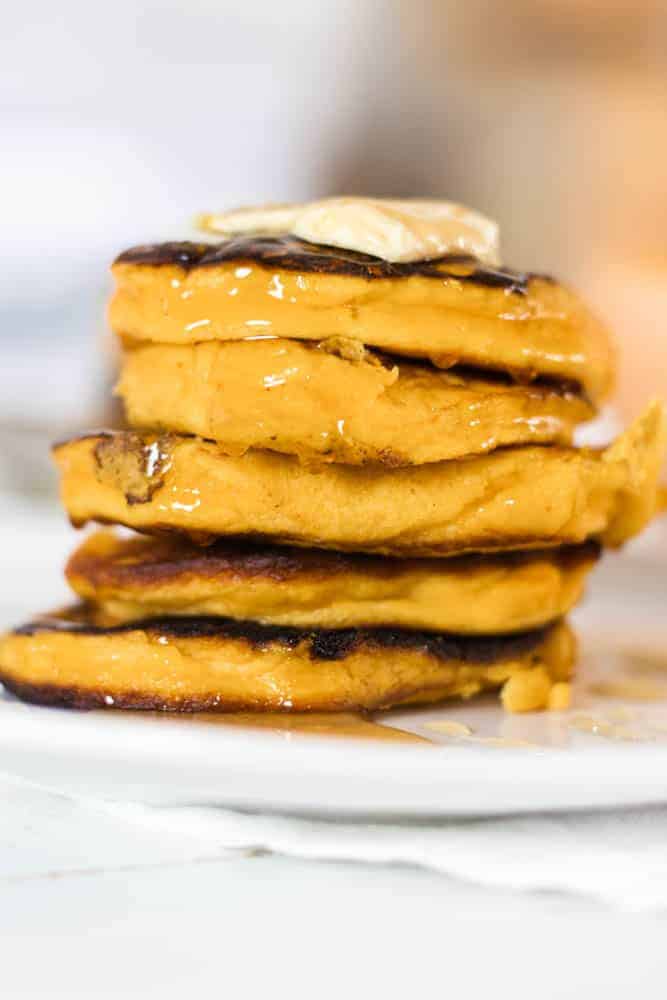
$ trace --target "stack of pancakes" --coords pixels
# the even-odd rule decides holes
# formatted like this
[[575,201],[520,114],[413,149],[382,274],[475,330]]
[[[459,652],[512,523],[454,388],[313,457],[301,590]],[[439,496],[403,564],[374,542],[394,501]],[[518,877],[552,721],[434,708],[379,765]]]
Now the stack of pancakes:
[[125,348],[119,390],[131,429],[88,434],[55,446],[64,506],[75,526],[93,522],[125,526],[142,534],[103,530],[89,536],[68,563],[67,576],[82,603],[66,612],[38,619],[6,636],[0,649],[1,678],[10,689],[30,700],[71,705],[193,710],[313,710],[374,709],[502,688],[503,703],[513,711],[566,705],[575,641],[563,618],[577,601],[602,545],[617,546],[639,531],[653,515],[665,433],[658,404],[607,450],[574,449],[573,428],[592,417],[613,383],[613,359],[606,333],[575,295],[550,278],[499,269],[460,256],[400,263],[285,236],[251,235],[210,243],[171,243],[134,248],[117,258],[111,321]]

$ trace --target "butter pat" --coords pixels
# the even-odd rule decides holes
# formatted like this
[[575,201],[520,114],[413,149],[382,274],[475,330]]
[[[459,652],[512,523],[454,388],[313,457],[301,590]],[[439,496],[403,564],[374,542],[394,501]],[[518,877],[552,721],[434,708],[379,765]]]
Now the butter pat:
[[223,235],[262,234],[269,235],[290,234],[312,243],[342,248],[372,255],[390,262],[410,262],[434,259],[450,255],[466,255],[493,266],[499,264],[499,230],[495,222],[461,205],[446,201],[379,199],[356,197],[336,197],[302,204],[285,204],[250,207],[224,213],[203,215],[197,220],[202,229]]

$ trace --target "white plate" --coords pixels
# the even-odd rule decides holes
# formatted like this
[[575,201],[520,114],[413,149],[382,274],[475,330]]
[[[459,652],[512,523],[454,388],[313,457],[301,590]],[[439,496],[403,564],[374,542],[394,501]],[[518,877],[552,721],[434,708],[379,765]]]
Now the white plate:
[[[85,713],[26,705],[6,695],[0,699],[0,767],[45,786],[79,794],[156,803],[215,803],[245,807],[322,814],[406,815],[481,814],[613,806],[667,801],[667,699],[643,701],[603,696],[589,690],[595,676],[617,675],[613,654],[602,652],[587,658],[587,681],[578,686],[575,708],[563,713],[507,716],[494,698],[425,710],[393,713],[383,723],[433,739],[434,744],[380,742],[245,729],[212,722],[135,713],[93,712]],[[473,732],[472,739],[447,736],[429,727],[444,720],[465,723]],[[636,677],[650,695],[657,682],[642,669]],[[649,673],[653,668],[650,652],[646,661]]]
[[[487,814],[667,802],[667,622],[665,614],[664,557],[659,540],[608,560],[595,579],[595,596],[577,616],[586,636],[573,708],[567,712],[508,716],[493,698],[389,715],[382,723],[429,738],[434,744],[378,742],[241,729],[203,720],[109,712],[84,713],[26,705],[0,694],[0,769],[64,791],[157,803],[211,803],[322,814],[399,815]],[[621,674],[630,674],[648,700],[633,700],[624,689],[601,694],[595,679],[617,682]],[[39,584],[41,573],[25,572],[26,589],[12,595],[11,618],[21,603],[27,618],[36,608],[26,595]],[[70,540],[57,531],[49,542],[44,534],[34,556],[47,562],[42,542],[57,564]],[[472,730],[472,739],[447,736],[429,727],[444,720],[463,723]],[[17,555],[25,569],[25,548],[17,547]],[[5,579],[17,579],[10,564]],[[12,537],[29,537],[25,530]]]

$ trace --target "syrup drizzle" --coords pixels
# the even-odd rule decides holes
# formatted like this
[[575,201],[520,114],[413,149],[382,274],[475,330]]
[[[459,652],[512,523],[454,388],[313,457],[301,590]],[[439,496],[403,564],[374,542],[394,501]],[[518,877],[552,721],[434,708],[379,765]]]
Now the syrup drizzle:
[[441,279],[446,278],[500,289],[511,294],[526,295],[531,278],[539,277],[545,280],[546,276],[520,272],[505,268],[490,268],[471,258],[452,255],[437,260],[393,263],[363,253],[308,243],[293,236],[245,236],[232,238],[218,243],[172,242],[136,246],[119,255],[115,263],[145,264],[153,266],[170,265],[180,267],[185,271],[232,262],[255,264],[261,267],[315,273],[346,275],[369,280],[418,276]]

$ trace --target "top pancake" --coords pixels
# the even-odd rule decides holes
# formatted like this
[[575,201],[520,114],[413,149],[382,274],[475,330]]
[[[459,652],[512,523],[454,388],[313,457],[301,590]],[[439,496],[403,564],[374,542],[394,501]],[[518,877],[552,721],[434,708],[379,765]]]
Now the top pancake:
[[217,244],[169,243],[136,247],[121,255],[112,268],[118,285],[109,310],[112,327],[125,339],[182,344],[214,340],[237,340],[266,336],[318,341],[339,335],[401,356],[430,359],[438,368],[461,364],[508,372],[521,381],[546,376],[578,383],[596,404],[608,394],[613,380],[613,356],[605,329],[573,293],[551,279],[537,275],[485,268],[469,259],[453,258],[397,264],[345,250],[317,246],[288,237],[240,237]]

